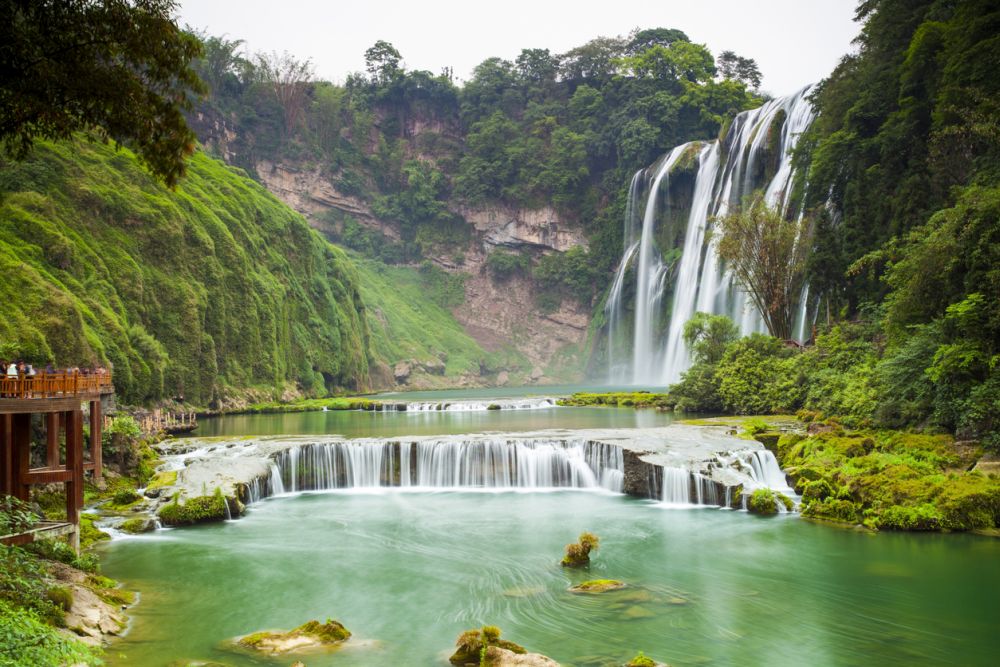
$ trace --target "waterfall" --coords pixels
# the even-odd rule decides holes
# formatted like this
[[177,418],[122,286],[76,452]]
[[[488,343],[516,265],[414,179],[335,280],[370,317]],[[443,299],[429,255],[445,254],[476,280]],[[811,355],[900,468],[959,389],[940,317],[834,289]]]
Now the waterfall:
[[[664,466],[663,470],[662,493],[661,498],[664,503],[675,505],[697,505],[720,506],[718,484],[708,477],[699,473],[690,471],[684,468]],[[725,496],[728,504],[729,487],[725,487]]]
[[416,401],[382,404],[382,411],[391,412],[424,413],[435,412],[471,412],[505,410],[520,410],[543,409],[556,407],[556,399],[551,397],[531,397],[520,399],[471,400],[463,400],[451,402],[433,401],[424,402]]
[[744,462],[748,464],[750,476],[757,487],[765,487],[793,498],[797,497],[793,489],[789,487],[784,473],[781,469],[774,454],[770,450],[754,450],[743,453],[741,457]]
[[[683,340],[684,324],[698,311],[727,315],[735,321],[743,334],[764,330],[761,316],[718,258],[711,222],[753,192],[762,188],[767,204],[780,207],[786,215],[803,215],[790,210],[792,191],[796,176],[791,157],[799,138],[815,117],[808,99],[811,85],[791,96],[773,99],[759,108],[737,114],[722,140],[706,143],[695,142],[676,147],[650,169],[638,172],[631,183],[625,223],[625,249],[606,301],[608,381],[663,385],[676,382],[692,362]],[[673,193],[671,177],[688,172],[694,177],[683,236],[676,234],[671,242],[681,251],[679,262],[668,264],[656,244],[658,226],[663,227],[676,212],[667,207],[667,216],[661,215],[661,201]],[[632,350],[621,351],[626,312],[625,295],[628,286],[628,273],[635,268],[635,309]],[[801,337],[806,337],[808,288],[803,289],[795,331]],[[636,235],[637,210],[644,210],[640,233]],[[677,191],[676,200],[684,200],[684,194]],[[651,180],[648,189],[641,186],[646,180]],[[693,164],[686,156],[694,155]]]
[[624,467],[622,451],[618,446],[580,441],[494,439],[469,441],[424,441],[412,442],[360,441],[297,445],[276,454],[273,486],[291,492],[332,489],[399,487],[515,489],[574,488],[601,488],[621,493],[624,481]]

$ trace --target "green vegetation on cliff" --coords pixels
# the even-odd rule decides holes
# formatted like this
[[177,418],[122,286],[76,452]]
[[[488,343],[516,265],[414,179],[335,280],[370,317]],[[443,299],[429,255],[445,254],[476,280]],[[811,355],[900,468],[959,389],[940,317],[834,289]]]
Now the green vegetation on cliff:
[[[534,276],[536,283],[588,303],[621,255],[620,227],[630,175],[673,146],[688,140],[713,138],[733,114],[756,105],[759,74],[753,61],[725,52],[717,65],[712,53],[679,30],[655,28],[610,38],[600,37],[559,55],[543,48],[525,48],[512,60],[491,56],[477,66],[468,82],[457,86],[450,74],[405,69],[402,54],[382,40],[365,53],[367,73],[350,74],[343,86],[312,80],[308,63],[299,63],[301,78],[296,84],[283,84],[272,76],[274,56],[244,54],[239,40],[200,35],[206,56],[194,64],[211,89],[194,123],[203,143],[224,147],[230,160],[252,172],[266,161],[293,164],[318,172],[342,194],[355,197],[400,234],[398,242],[382,236],[347,207],[330,213],[336,240],[367,255],[395,263],[465,251],[473,232],[463,217],[466,210],[555,208],[563,222],[584,231],[590,243],[567,262],[540,255],[537,248],[512,248],[539,265],[529,274],[526,264],[500,256],[489,267],[499,279],[515,270]],[[300,96],[277,95],[282,86],[299,85]]]
[[238,171],[199,153],[190,159],[187,178],[175,193],[165,188],[140,169],[132,153],[102,145],[74,141],[40,144],[24,163],[4,163],[0,169],[0,266],[6,278],[0,287],[0,339],[13,342],[14,353],[41,362],[52,360],[59,365],[113,363],[116,388],[122,401],[136,402],[178,397],[203,406],[234,391],[257,387],[270,394],[293,381],[309,392],[368,387],[368,330],[356,273],[343,252],[320,239],[304,220]]

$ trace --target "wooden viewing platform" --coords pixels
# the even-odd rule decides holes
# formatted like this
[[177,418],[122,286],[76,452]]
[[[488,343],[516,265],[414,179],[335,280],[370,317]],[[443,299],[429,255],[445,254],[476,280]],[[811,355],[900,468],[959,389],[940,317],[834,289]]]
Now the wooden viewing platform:
[[[111,375],[106,373],[86,375],[75,372],[44,373],[31,377],[0,377],[0,495],[10,495],[27,502],[30,498],[30,485],[63,483],[66,491],[67,522],[74,527],[73,536],[74,547],[78,546],[79,513],[83,505],[83,489],[84,471],[90,470],[95,480],[100,479],[102,468],[101,440],[103,423],[101,401],[114,393]],[[32,467],[33,426],[32,419],[35,414],[42,416],[44,436],[44,455],[34,457],[44,461],[44,465]],[[91,432],[89,453],[84,450],[83,427],[84,405],[88,406]]]

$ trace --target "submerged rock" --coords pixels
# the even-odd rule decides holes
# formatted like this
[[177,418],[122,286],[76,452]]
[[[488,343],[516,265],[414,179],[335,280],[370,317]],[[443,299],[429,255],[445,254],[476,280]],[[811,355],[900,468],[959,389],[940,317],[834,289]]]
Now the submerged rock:
[[342,624],[330,618],[324,623],[312,620],[288,632],[274,631],[260,631],[238,638],[234,641],[238,646],[271,655],[337,646],[347,640],[352,635]]
[[614,590],[619,590],[625,588],[626,584],[621,581],[609,579],[594,580],[586,581],[571,587],[567,590],[574,593],[591,594],[596,594]]

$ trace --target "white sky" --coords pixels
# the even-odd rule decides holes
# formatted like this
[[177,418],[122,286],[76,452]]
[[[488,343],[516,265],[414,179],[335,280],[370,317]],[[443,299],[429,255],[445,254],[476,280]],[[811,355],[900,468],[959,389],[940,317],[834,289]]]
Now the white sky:
[[381,38],[393,44],[402,55],[407,69],[425,69],[436,74],[449,65],[458,79],[467,79],[476,65],[492,55],[513,60],[522,48],[547,48],[559,54],[598,36],[626,35],[632,28],[679,28],[695,42],[706,44],[715,56],[727,49],[756,60],[763,74],[762,89],[776,95],[788,94],[827,75],[847,51],[860,26],[852,22],[856,0],[616,0],[600,2],[586,0],[547,2],[543,0],[503,0],[486,4],[465,0],[356,0],[349,2],[330,0],[180,0],[179,24],[245,41],[247,51],[288,51],[297,57],[312,59],[319,79],[342,82],[348,72],[364,70],[363,52]]

